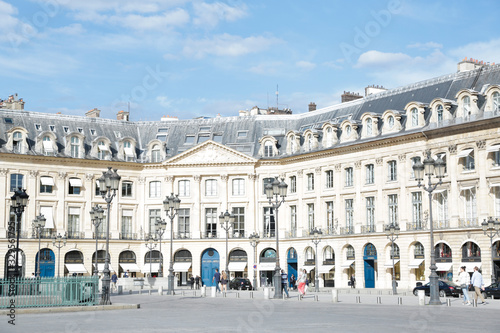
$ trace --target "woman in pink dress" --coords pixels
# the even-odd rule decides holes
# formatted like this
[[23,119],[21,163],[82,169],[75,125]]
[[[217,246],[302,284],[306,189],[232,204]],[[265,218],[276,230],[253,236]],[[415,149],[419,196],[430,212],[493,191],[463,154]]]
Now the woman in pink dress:
[[305,269],[300,273],[300,274],[297,281],[298,283],[298,290],[300,295],[303,296],[305,295],[305,289],[307,278],[307,273]]

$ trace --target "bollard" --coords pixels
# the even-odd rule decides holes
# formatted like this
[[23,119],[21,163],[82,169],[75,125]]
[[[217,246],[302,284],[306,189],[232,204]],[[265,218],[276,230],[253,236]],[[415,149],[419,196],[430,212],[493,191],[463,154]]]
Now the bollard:
[[300,293],[298,296],[298,301],[301,301],[302,300],[302,296]]
[[216,297],[216,287],[211,287],[211,297]]
[[119,284],[118,289],[118,295],[124,294],[123,293],[123,286],[120,286]]
[[201,297],[206,297],[206,286],[202,286],[201,289]]
[[240,298],[240,294],[238,291],[236,294],[236,298]]
[[226,292],[223,292],[223,298],[226,298]]
[[182,296],[185,296],[185,292],[183,290],[181,293]]
[[158,295],[163,295],[163,286],[159,286],[158,291]]
[[418,290],[418,298],[419,306],[424,306],[425,304],[425,291],[423,290]]
[[319,301],[318,295],[315,295],[315,301]]
[[474,307],[477,307],[477,299],[474,299],[472,303],[473,308]]
[[251,291],[250,294],[250,298],[253,299],[254,297],[253,291]]
[[269,299],[270,297],[270,292],[269,288],[265,287],[264,290],[264,299]]
[[398,305],[403,305],[403,298],[402,297],[398,297]]
[[152,293],[152,289],[149,289],[148,292],[149,295],[153,294]]
[[446,300],[446,304],[449,308],[451,305],[451,299],[447,298]]
[[338,301],[338,290],[336,289],[332,289],[332,301],[333,303],[337,303]]
[[356,296],[356,303],[359,304],[361,303],[360,296]]
[[132,294],[133,293],[131,289],[129,290],[129,294]]
[[380,295],[378,298],[377,296],[377,304],[382,304]]

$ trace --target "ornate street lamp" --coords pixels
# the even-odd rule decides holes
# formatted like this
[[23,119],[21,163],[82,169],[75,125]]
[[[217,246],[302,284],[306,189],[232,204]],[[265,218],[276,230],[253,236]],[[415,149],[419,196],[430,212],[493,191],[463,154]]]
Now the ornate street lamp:
[[102,286],[102,295],[100,305],[111,305],[110,294],[110,279],[109,260],[110,262],[109,253],[109,241],[110,219],[110,209],[112,200],[116,195],[116,191],[118,190],[121,177],[117,173],[117,169],[112,170],[112,168],[108,166],[108,170],[104,172],[102,176],[98,179],[100,192],[102,197],[106,201],[107,205],[106,226],[106,241],[105,262],[103,271]]
[[318,263],[318,245],[320,241],[321,243],[322,230],[318,229],[315,227],[314,229],[310,231],[310,236],[312,236],[312,241],[315,245],[315,292],[319,292],[319,284]]
[[55,233],[54,233],[52,242],[54,247],[58,248],[58,279],[60,276],[60,249],[65,246],[66,246],[67,238],[67,233],[64,234],[64,236],[61,236],[60,232],[56,237]]
[[156,229],[156,233],[158,236],[159,240],[160,260],[159,277],[163,277],[163,256],[161,248],[161,243],[162,237],[166,229],[167,223],[164,219],[157,218],[155,222]]
[[171,222],[170,243],[170,261],[169,265],[168,286],[167,295],[174,295],[174,280],[173,257],[173,222],[174,218],[178,213],[180,206],[181,201],[178,197],[178,195],[174,196],[171,192],[171,196],[167,196],[163,203],[164,209],[168,218],[169,218]]
[[275,220],[276,247],[276,266],[274,275],[273,280],[274,281],[275,293],[274,298],[278,299],[282,299],[281,274],[279,260],[279,233],[278,214],[278,210],[281,205],[285,200],[287,193],[287,189],[288,185],[284,181],[284,177],[280,182],[276,176],[272,184],[267,184],[265,188],[265,192],[268,199],[274,210]]
[[[442,178],[444,177],[445,165],[444,161],[438,156],[436,160],[432,159],[430,150],[428,150],[426,159],[424,160],[423,165],[419,160],[414,164],[413,168],[415,179],[418,183],[418,187],[421,187],[428,192],[429,200],[429,210],[431,254],[430,256],[431,260],[431,265],[430,267],[431,273],[429,277],[430,282],[430,305],[441,305],[441,302],[439,298],[438,276],[436,270],[437,268],[435,260],[434,240],[433,229],[432,204],[432,193],[442,182]],[[428,186],[422,185],[425,174],[428,178]],[[432,176],[435,176],[439,181],[433,185],[432,182]]]
[[104,214],[104,211],[102,207],[98,205],[97,205],[93,207],[92,207],[90,212],[91,220],[91,221],[95,228],[96,247],[95,254],[95,262],[94,275],[97,276],[98,274],[98,237],[99,239],[98,233],[98,229],[102,222]]
[[228,236],[230,228],[233,226],[234,221],[235,217],[234,215],[229,213],[227,209],[225,213],[220,212],[222,213],[219,217],[219,221],[222,229],[223,228],[226,232],[226,273],[229,280],[230,274],[229,276],[228,264],[229,260],[228,255]]
[[253,232],[249,237],[250,243],[251,245],[254,249],[254,263],[253,285],[254,291],[256,287],[257,289],[257,270],[255,266],[257,263],[257,250],[256,248],[259,242],[259,235],[255,232]]
[[394,245],[394,241],[397,239],[400,232],[400,229],[398,225],[394,225],[394,223],[390,223],[392,224],[386,226],[385,228],[385,232],[387,237],[391,242],[392,267],[392,285],[393,295],[397,295],[397,290],[395,276],[395,258]]
[[41,234],[45,226],[46,220],[45,216],[41,214],[40,215],[36,217],[33,221],[33,226],[36,230],[36,233],[39,241],[38,244],[37,267],[36,273],[36,277],[40,277],[40,258],[41,238]]
[[150,269],[149,277],[152,277],[152,251],[155,247],[156,249],[156,239],[153,235],[149,234],[145,237],[145,243],[146,247],[149,249],[149,253]]
[[492,261],[491,264],[492,264],[491,271],[491,283],[495,283],[496,281],[496,269],[495,264],[493,258],[494,258],[493,239],[497,234],[500,234],[500,222],[497,218],[496,222],[492,217],[489,217],[488,221],[484,220],[482,224],[481,224],[485,235],[487,235],[490,239],[490,244]]
[[[11,198],[11,205],[14,209],[14,212],[16,216],[16,226],[11,228],[9,225],[9,234],[12,234],[15,229],[16,234],[15,263],[15,277],[18,278],[20,277],[19,264],[20,259],[19,256],[19,244],[21,229],[21,217],[24,210],[27,205],[29,198],[28,194],[27,194],[25,189],[18,188],[20,189],[14,191],[14,195]],[[8,261],[11,262],[11,260]]]

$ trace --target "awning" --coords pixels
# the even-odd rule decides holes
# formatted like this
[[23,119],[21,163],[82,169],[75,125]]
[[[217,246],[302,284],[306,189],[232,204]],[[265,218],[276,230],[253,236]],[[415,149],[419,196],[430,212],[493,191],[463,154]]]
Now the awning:
[[50,153],[54,152],[54,150],[53,146],[52,141],[44,141],[42,142],[43,146],[43,147],[45,151],[45,152]]
[[343,262],[341,266],[343,268],[348,268],[353,264],[355,260],[347,260]]
[[54,186],[54,181],[52,177],[48,176],[43,176],[41,178],[40,177],[41,185]]
[[331,270],[335,268],[335,265],[323,265],[319,267],[319,274],[325,273],[329,273],[330,271]]
[[307,266],[302,267],[306,270],[307,274],[308,273],[316,267],[313,265],[309,265]]
[[475,188],[475,186],[462,186],[464,187],[460,187],[460,191],[464,191],[469,190]]
[[436,263],[437,268],[436,271],[442,271],[446,272],[450,270],[452,266],[452,263],[448,263],[447,262],[443,263]]
[[81,179],[77,178],[70,178],[69,181],[71,186],[74,187],[81,187],[83,186],[82,181]]
[[442,193],[447,191],[447,189],[436,189],[432,192],[435,194]]
[[259,263],[258,265],[258,269],[261,271],[274,271],[276,267],[276,263],[272,262],[265,262],[263,263]]
[[486,149],[487,152],[495,152],[500,150],[500,145],[496,144],[498,145],[494,145],[487,148]]
[[[383,265],[387,268],[392,268],[393,266],[393,260],[391,259],[389,260]],[[401,260],[399,259],[394,259],[394,265],[398,263]]]
[[155,273],[159,272],[160,268],[160,264],[158,263],[154,263],[148,264],[150,263],[145,263],[141,271],[144,273]]
[[70,274],[75,273],[88,273],[88,272],[84,266],[83,264],[65,264],[65,265],[67,269]]
[[[102,272],[104,269],[105,263],[98,263],[98,272]],[[111,266],[109,263],[108,267],[110,272],[110,274],[115,271],[116,272]],[[95,267],[95,264],[93,264],[93,267]]]
[[500,183],[490,183],[489,186],[492,187],[500,187]]
[[132,148],[131,148],[125,147],[127,148],[124,148],[125,155],[128,157],[134,157],[133,151]]
[[463,150],[457,154],[458,159],[459,158],[468,156],[473,150],[474,149],[465,149]]
[[109,148],[105,145],[98,145],[99,152],[100,151],[109,151]]
[[50,229],[54,228],[53,213],[53,208],[48,206],[44,206],[40,207],[40,214],[44,216],[46,220],[45,223],[44,229]]
[[122,263],[118,264],[120,265],[123,271],[127,271],[127,270],[131,272],[140,272],[140,269],[138,265],[134,263]]
[[477,266],[480,270],[481,266],[481,262],[469,262],[465,263],[463,262],[459,265],[462,266],[466,266],[466,271],[469,272],[474,272],[474,267]]
[[174,262],[173,267],[174,272],[188,272],[190,267],[191,267],[191,262]]
[[421,263],[425,260],[423,259],[412,259],[409,264],[408,267],[408,268],[412,269],[412,268],[416,269],[420,267]]
[[246,265],[247,267],[247,262],[229,262],[228,267],[229,271],[232,272],[241,272],[245,271]]

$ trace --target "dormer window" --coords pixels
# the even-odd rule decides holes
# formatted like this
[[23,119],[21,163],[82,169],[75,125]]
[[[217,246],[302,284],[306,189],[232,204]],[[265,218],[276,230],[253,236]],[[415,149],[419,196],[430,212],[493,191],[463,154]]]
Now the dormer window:
[[313,149],[313,137],[312,135],[308,135],[307,138],[307,150],[310,151]]
[[395,121],[394,117],[393,116],[389,116],[388,119],[388,125],[389,129],[392,129],[394,127]]
[[273,155],[273,145],[271,141],[266,141],[264,145],[264,157],[272,157]]
[[135,156],[133,151],[132,146],[130,141],[124,141],[123,145],[124,149],[125,160],[128,161],[133,161]]
[[492,95],[493,106],[493,110],[495,114],[496,114],[500,113],[500,93],[498,92],[494,92]]
[[346,134],[348,138],[351,134],[352,129],[350,125],[347,125],[346,128]]
[[412,108],[411,111],[411,121],[412,127],[414,127],[418,126],[418,112],[417,108]]
[[373,122],[371,118],[368,118],[366,121],[366,135],[368,136],[372,136],[373,134]]
[[74,158],[78,158],[79,156],[80,139],[77,137],[73,136],[70,140],[70,156]]
[[49,125],[49,127],[50,131],[55,132],[55,125]]
[[77,128],[77,129],[79,133],[83,133],[83,128]]
[[70,132],[69,131],[69,127],[67,126],[63,126],[63,131],[66,133]]
[[35,129],[38,131],[42,130],[41,129],[41,125],[39,124],[35,124]]
[[160,146],[157,144],[156,144],[152,147],[151,158],[152,162],[154,163],[161,162]]
[[105,142],[103,141],[99,141],[98,144],[98,158],[102,160],[103,160],[106,158],[109,151],[109,149]]
[[23,140],[23,136],[21,132],[17,131],[13,133],[13,152],[18,153],[23,153],[23,146],[22,142]]
[[54,155],[54,150],[52,141],[50,137],[48,136],[44,136],[42,142],[43,148],[43,152],[45,156],[50,156]]
[[463,99],[463,103],[464,117],[468,118],[471,114],[470,96],[465,96]]
[[442,105],[438,105],[436,109],[437,123],[438,126],[442,126],[443,124],[444,116],[443,111],[443,107]]

